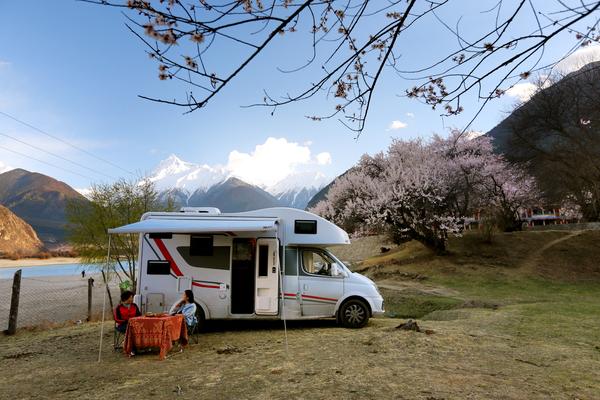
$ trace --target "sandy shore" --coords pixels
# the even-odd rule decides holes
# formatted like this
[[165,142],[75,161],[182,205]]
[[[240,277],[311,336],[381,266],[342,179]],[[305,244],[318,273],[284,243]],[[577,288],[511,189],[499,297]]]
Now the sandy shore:
[[0,268],[28,267],[29,266],[40,266],[62,264],[76,264],[81,262],[80,258],[74,257],[54,257],[52,258],[44,259],[30,258],[26,258],[18,260],[0,259]]

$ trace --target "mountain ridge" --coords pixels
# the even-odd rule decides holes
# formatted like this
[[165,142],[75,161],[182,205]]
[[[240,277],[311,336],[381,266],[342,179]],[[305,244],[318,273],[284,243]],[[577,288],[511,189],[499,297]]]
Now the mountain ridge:
[[[229,172],[223,167],[218,166],[214,167],[204,164],[197,164],[184,161],[172,153],[170,156],[160,162],[149,178],[155,185],[162,201],[172,200],[176,206],[212,206],[233,211],[245,211],[253,209],[277,206],[286,206],[303,209],[311,198],[331,180],[319,171],[306,171],[294,172],[282,180],[272,185],[257,185],[249,183]],[[243,194],[250,197],[252,201],[232,200],[225,197],[225,192],[238,196]],[[212,204],[205,204],[208,200]]]
[[67,184],[46,175],[17,168],[0,174],[0,203],[26,222],[34,229],[40,239],[47,245],[59,244],[65,241],[66,237],[65,226],[66,222],[65,208],[68,201],[74,200],[87,201],[80,193]]
[[43,244],[32,227],[4,206],[0,205],[0,257],[22,257],[35,255],[43,248]]

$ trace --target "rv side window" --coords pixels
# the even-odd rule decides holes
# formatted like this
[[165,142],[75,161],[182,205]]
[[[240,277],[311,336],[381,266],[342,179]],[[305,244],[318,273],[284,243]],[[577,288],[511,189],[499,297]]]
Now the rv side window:
[[213,236],[202,236],[190,235],[190,256],[213,256]]
[[149,260],[147,263],[147,275],[170,275],[171,266],[169,261],[157,260]]
[[294,233],[297,234],[316,234],[317,232],[317,221],[315,220],[295,220]]
[[312,250],[302,250],[302,265],[303,269],[306,273],[311,274],[327,276],[332,276],[331,261],[322,253],[318,251]]
[[260,245],[259,248],[259,267],[258,276],[260,277],[264,277],[268,276],[268,268],[269,246],[267,245]]

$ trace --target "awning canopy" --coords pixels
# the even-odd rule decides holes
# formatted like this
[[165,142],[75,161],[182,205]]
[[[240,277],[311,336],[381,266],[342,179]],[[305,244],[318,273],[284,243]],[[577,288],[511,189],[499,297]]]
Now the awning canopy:
[[148,219],[108,230],[108,234],[141,233],[207,233],[230,232],[263,232],[276,230],[276,225],[277,219],[255,219],[236,220],[214,219],[184,218],[179,219]]

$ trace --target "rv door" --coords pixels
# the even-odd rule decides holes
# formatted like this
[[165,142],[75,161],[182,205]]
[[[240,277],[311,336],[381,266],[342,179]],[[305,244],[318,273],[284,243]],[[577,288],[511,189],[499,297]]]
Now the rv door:
[[256,286],[255,313],[258,315],[277,315],[279,302],[279,244],[278,239],[264,238],[257,239],[256,252]]

